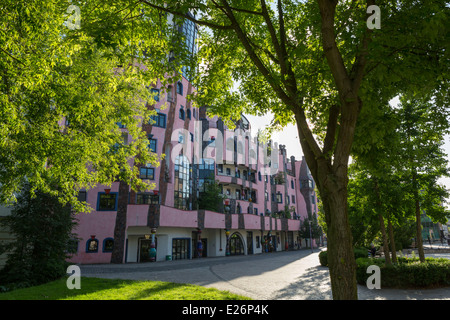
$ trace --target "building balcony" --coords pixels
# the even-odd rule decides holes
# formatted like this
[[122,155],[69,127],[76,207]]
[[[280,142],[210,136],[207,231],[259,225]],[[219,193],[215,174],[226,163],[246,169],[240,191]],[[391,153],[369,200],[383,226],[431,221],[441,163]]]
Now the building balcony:
[[[205,210],[182,210],[170,207],[160,205],[156,205],[156,211],[149,210],[150,205],[128,205],[127,224],[128,227],[140,226],[143,227],[152,227],[152,223],[156,227],[178,227],[196,229],[234,229],[257,230],[288,231],[298,231],[300,227],[300,221],[291,219],[277,218],[260,214],[256,215],[243,212],[240,214],[226,214]],[[246,203],[242,202],[242,207]]]

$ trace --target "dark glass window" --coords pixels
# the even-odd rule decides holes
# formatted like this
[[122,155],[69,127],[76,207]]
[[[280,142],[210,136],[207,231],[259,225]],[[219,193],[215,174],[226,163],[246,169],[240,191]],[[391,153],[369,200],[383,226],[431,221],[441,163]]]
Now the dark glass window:
[[145,167],[141,167],[140,170],[140,179],[148,179],[153,180],[154,178],[154,168]]
[[191,206],[190,199],[192,187],[192,182],[190,179],[190,175],[191,169],[190,164],[188,160],[185,156],[178,156],[175,160],[174,191],[174,206],[179,209],[186,210],[190,210]]
[[177,85],[177,94],[183,95],[183,86],[181,82],[178,82]]
[[105,238],[103,242],[103,252],[112,252],[113,250],[114,244],[114,240],[111,238]]
[[139,204],[159,204],[159,195],[155,194],[147,193],[137,193],[136,199],[136,203]]
[[157,151],[157,139],[149,139],[149,147],[150,151],[152,151],[154,153],[158,152]]
[[153,97],[155,101],[159,101],[159,89],[153,88],[151,90],[151,94]]
[[99,193],[98,206],[98,211],[113,211],[117,210],[117,193],[108,193],[110,194],[103,193]]
[[77,200],[81,202],[85,201],[83,202],[87,201],[87,192],[85,191],[79,191]]
[[150,124],[152,124],[152,126],[164,128],[166,128],[166,115],[161,113],[158,113],[156,116],[154,115],[151,116],[151,119]]

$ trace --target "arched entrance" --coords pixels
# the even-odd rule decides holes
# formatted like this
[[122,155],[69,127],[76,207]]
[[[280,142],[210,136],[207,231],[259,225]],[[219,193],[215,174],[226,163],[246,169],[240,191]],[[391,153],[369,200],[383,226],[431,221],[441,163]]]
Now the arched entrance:
[[230,244],[229,243],[230,251],[230,255],[243,255],[245,254],[243,240],[242,241],[242,236],[237,232],[236,232],[232,234],[229,240]]

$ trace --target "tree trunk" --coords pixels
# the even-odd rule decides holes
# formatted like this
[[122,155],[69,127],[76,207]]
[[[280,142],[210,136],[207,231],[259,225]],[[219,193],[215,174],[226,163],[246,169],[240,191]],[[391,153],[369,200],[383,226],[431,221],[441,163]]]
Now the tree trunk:
[[337,188],[331,191],[327,190],[319,186],[319,190],[323,204],[328,229],[327,233],[328,243],[328,262],[331,281],[332,295],[334,300],[357,300],[356,267],[352,243],[352,237],[348,218],[347,195],[346,182],[344,188]]
[[[381,213],[378,214],[379,217],[380,225],[380,230],[382,234],[383,246],[385,257],[385,264],[388,265],[392,265],[391,261],[387,236],[383,217]],[[379,212],[383,211],[383,206],[380,195],[378,182],[377,178],[374,178],[374,182],[375,186],[374,186],[376,197],[376,201],[378,208]]]
[[420,262],[425,262],[425,258],[423,245],[422,232],[421,220],[420,207],[419,188],[417,178],[417,173],[415,168],[413,168],[412,171],[412,180],[415,204],[416,227],[416,239],[417,237],[416,243],[418,250]]
[[393,230],[393,227],[390,219],[388,219],[388,226],[389,232],[390,244],[392,255],[392,261],[393,263],[397,263],[397,259],[395,242]]
[[378,214],[380,223],[380,228],[382,235],[383,244],[383,248],[385,256],[385,263],[386,265],[390,265],[392,264],[390,256],[388,241],[387,237],[386,230],[383,217],[381,214]]
[[419,256],[420,262],[425,262],[425,258],[423,245],[422,232],[421,220],[420,207],[419,201],[416,197],[415,203],[416,223],[416,236],[417,240],[416,242],[418,249]]
[[118,208],[116,218],[115,228],[114,233],[114,244],[112,253],[111,258],[111,263],[116,263],[118,264],[123,263],[124,259],[126,228],[127,212],[128,200],[129,188],[128,184],[124,181],[120,180],[119,186],[118,203]]

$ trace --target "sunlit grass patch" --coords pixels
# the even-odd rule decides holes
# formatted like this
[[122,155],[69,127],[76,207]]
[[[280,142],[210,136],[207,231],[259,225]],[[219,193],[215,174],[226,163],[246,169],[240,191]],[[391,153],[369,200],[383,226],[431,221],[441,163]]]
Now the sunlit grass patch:
[[81,277],[81,289],[68,289],[66,283],[67,278],[65,277],[58,280],[42,285],[27,288],[19,289],[4,293],[0,293],[0,300],[248,300],[249,298],[231,293],[227,291],[222,291],[212,288],[207,288],[195,285],[156,281],[143,281]]

